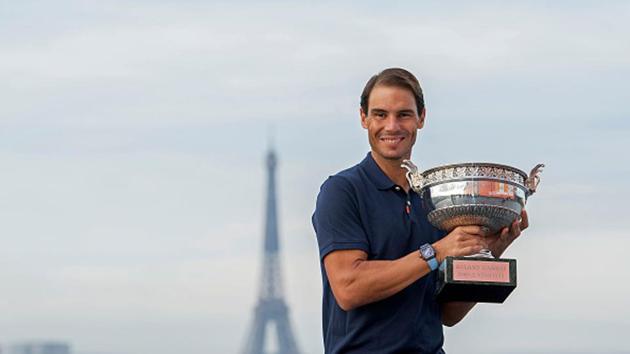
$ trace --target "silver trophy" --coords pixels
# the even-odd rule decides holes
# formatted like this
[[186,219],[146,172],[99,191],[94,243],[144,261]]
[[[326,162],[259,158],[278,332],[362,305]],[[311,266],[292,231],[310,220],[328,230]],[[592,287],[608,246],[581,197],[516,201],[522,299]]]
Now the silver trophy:
[[[510,225],[519,218],[529,196],[535,193],[540,180],[543,164],[536,165],[529,174],[510,166],[491,163],[466,163],[445,165],[430,169],[420,173],[416,165],[406,159],[401,166],[407,170],[406,177],[412,189],[421,196],[428,211],[428,221],[439,229],[449,232],[458,226],[475,225],[485,227],[490,235]],[[447,301],[465,301],[502,302],[516,286],[516,260],[495,259],[489,250],[482,250],[479,254],[469,257],[447,257],[441,269],[440,283],[438,296]]]

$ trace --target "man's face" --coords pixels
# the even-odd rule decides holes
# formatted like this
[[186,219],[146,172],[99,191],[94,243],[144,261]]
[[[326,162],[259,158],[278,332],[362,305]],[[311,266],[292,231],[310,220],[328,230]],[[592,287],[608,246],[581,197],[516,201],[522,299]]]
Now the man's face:
[[415,98],[408,89],[392,86],[384,86],[376,85],[371,92],[368,101],[368,112],[360,111],[362,127],[368,130],[369,142],[375,159],[395,160],[410,159],[411,151],[416,139],[417,131],[423,127],[425,111],[418,114]]

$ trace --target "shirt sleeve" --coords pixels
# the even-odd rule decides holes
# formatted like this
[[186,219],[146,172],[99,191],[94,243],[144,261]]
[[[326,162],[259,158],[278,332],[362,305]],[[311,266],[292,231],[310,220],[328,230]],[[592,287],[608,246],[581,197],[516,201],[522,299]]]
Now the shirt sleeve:
[[312,220],[317,238],[321,260],[332,251],[355,249],[369,253],[369,242],[360,218],[359,205],[356,193],[352,185],[347,179],[337,176],[332,176],[325,181],[317,198],[316,207]]

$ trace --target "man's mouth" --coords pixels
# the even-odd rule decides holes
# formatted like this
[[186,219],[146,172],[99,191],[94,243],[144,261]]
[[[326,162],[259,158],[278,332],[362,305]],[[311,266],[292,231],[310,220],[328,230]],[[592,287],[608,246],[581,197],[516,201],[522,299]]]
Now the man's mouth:
[[379,140],[389,144],[395,144],[403,140],[405,138],[402,136],[387,136],[383,137],[380,137]]

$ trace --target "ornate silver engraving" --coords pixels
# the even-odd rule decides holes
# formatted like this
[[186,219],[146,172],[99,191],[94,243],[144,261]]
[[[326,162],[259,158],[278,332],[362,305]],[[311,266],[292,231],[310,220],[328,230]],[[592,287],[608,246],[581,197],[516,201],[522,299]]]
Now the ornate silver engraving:
[[470,204],[466,205],[455,205],[434,210],[428,214],[428,218],[429,222],[438,228],[444,230],[449,231],[459,226],[470,225],[477,225],[487,227],[492,234],[509,225],[521,215],[514,210],[506,207],[491,205],[481,205]]
[[519,184],[524,186],[527,175],[523,172],[512,167],[508,166],[486,163],[466,163],[468,164],[450,165],[434,168],[422,173],[426,184],[438,183],[453,178],[494,178],[508,181]]
[[430,169],[420,173],[415,165],[410,161],[405,161],[402,166],[407,169],[407,178],[412,189],[423,197],[429,209],[428,217],[430,222],[438,228],[449,231],[458,226],[469,225],[477,225],[487,227],[494,232],[509,225],[519,217],[528,197],[535,192],[540,180],[540,173],[544,165],[540,164],[535,167],[528,176],[525,172],[510,166],[491,163],[465,163],[442,166]]

